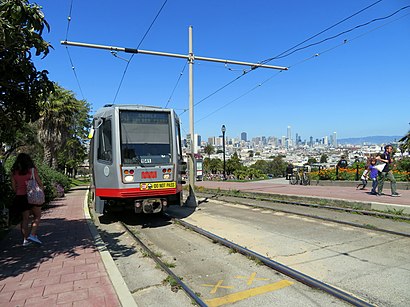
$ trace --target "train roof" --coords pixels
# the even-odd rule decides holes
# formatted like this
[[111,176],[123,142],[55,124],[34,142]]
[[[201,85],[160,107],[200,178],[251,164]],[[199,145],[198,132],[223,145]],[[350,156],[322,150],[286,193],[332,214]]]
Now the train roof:
[[170,112],[174,110],[172,109],[159,107],[157,106],[152,106],[136,104],[106,104],[95,112],[96,116],[98,114],[104,113],[110,110],[116,109],[129,110],[142,110],[151,111],[155,110],[160,111],[166,111]]

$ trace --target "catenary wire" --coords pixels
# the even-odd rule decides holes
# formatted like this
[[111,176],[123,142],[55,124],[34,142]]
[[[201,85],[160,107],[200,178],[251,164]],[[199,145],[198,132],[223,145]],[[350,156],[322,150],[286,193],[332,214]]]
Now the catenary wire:
[[[196,106],[198,105],[209,98],[216,94],[236,81],[249,71],[244,71],[242,75],[240,75],[226,84],[222,87],[210,94],[201,100],[194,104],[194,106]],[[187,109],[178,115],[181,115],[188,111]]]
[[384,0],[379,0],[375,2],[364,8],[345,18],[331,26],[308,38],[283,52],[276,56],[262,61],[263,62],[260,63],[265,64],[275,59],[276,59],[284,54],[289,52],[294,49],[309,41],[318,36],[328,31],[333,28],[350,19],[357,15],[374,6]]
[[82,88],[80,84],[79,79],[77,75],[75,67],[73,63],[72,58],[69,51],[68,47],[66,45],[66,48],[65,48],[68,55],[71,66],[73,72],[78,86],[83,100],[85,100],[84,94],[83,93]]
[[65,39],[66,41],[68,40],[68,36],[70,25],[72,12],[73,4],[73,0],[71,0],[70,4],[69,13],[68,18],[67,16],[68,21],[67,24],[66,35]]
[[[396,11],[388,16],[377,18],[348,30],[340,33],[330,38],[325,39],[320,42],[311,45],[317,45],[332,38],[334,38],[352,31],[356,29],[370,24],[376,21],[384,20],[385,19],[390,18],[399,12],[410,7],[410,6],[405,6]],[[222,90],[223,89],[230,85],[249,72],[253,70],[258,67],[256,67],[248,71],[244,72],[244,74],[232,80],[220,88],[210,94],[195,104],[196,105],[206,100]],[[284,58],[292,53],[282,56],[284,53],[304,43],[303,42],[291,48],[277,56],[261,62],[263,64],[264,64],[280,56]],[[225,105],[212,112],[208,115],[200,119],[199,121],[209,117],[210,115],[215,113],[226,106],[238,100],[236,97],[235,99],[229,102]],[[356,15],[366,9],[367,9],[381,1],[379,0],[371,5],[348,17],[334,25],[336,25]],[[325,30],[320,32],[319,34],[315,35],[304,41],[305,42],[330,29],[334,27],[333,25]],[[239,98],[240,98],[248,94],[260,86],[256,86],[242,95]],[[305,62],[306,60],[314,58],[320,54],[316,54],[300,62]],[[288,68],[296,66],[294,65],[288,66]],[[336,48],[336,47],[328,49],[330,50]],[[305,47],[300,48],[305,50]],[[320,53],[323,54],[324,52]]]
[[[260,62],[260,64],[265,64],[290,51],[294,49],[312,39],[326,32],[340,24],[350,19],[366,10],[379,3],[384,0],[379,0],[345,18],[331,26],[308,38],[283,52],[276,56],[265,60]],[[238,80],[244,76],[251,71],[255,70],[259,66],[256,66],[251,69],[247,71],[244,71],[243,74],[237,77],[213,92],[195,104],[193,105],[195,106],[201,103],[214,95]]]
[[273,78],[277,76],[284,71],[279,71],[274,74],[274,75],[260,83],[256,85],[247,91],[236,98],[223,105],[217,109],[205,116],[195,122],[196,123],[201,121],[207,118],[216,113],[222,109],[235,102],[254,91],[255,90],[263,85],[269,81]]
[[[85,100],[85,99],[80,82],[74,65],[73,62],[71,55],[69,51],[68,46],[65,47],[71,66],[72,70],[74,74],[75,79],[78,86],[83,100]],[[69,14],[67,18],[66,41],[67,41],[70,27],[71,19],[73,4],[73,0],[71,0],[70,4],[69,13]]]
[[182,70],[180,73],[179,77],[170,95],[170,97],[169,97],[165,106],[165,108],[167,108],[169,104],[170,103],[174,93],[182,77],[187,65],[188,61],[186,61]]
[[330,37],[326,38],[322,40],[302,47],[294,50],[281,56],[278,56],[274,59],[280,59],[288,56],[294,53],[322,43],[326,41],[334,39],[344,34],[348,33],[357,29],[368,25],[374,22],[386,19],[391,17],[403,10],[410,8],[410,5],[401,8],[389,15],[384,17],[376,18],[372,20],[365,23],[361,24]]
[[[399,20],[410,15],[408,12],[407,14],[386,23],[368,31],[348,40],[343,40],[343,42],[338,44],[337,45],[317,53],[296,63],[289,66],[289,68],[293,67],[298,66],[303,63],[313,59],[321,55],[329,52],[344,45],[362,37],[381,28]],[[199,122],[209,117],[231,104],[237,101],[243,97],[249,94],[269,81],[275,77],[279,76],[282,71],[278,71],[272,76],[266,79],[257,85],[253,87],[247,91],[236,98],[223,105],[207,115],[203,117],[194,123]]]
[[[141,45],[145,39],[155,22],[159,16],[168,0],[165,0],[158,12],[140,41],[136,49],[138,50]],[[135,54],[132,54],[127,63],[124,69],[120,82],[115,95],[114,98],[113,102],[114,104],[116,100],[123,83],[123,82],[129,66]]]
[[410,15],[410,12],[406,14],[388,22],[375,28],[370,30],[350,39],[346,39],[342,42],[337,45],[315,54],[289,67],[293,67],[313,58],[317,57],[323,54],[331,51],[346,44],[351,42],[364,36],[381,28],[388,25],[389,24],[397,21],[401,19]]

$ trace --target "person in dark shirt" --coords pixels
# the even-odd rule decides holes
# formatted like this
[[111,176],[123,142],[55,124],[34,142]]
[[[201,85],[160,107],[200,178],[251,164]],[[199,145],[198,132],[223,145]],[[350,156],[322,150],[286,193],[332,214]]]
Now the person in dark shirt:
[[344,156],[342,156],[337,165],[339,169],[340,168],[347,168],[348,164],[348,163]]
[[293,165],[290,163],[289,163],[286,169],[286,180],[289,180],[291,176],[293,173]]
[[386,145],[384,149],[385,149],[384,153],[378,157],[377,156],[377,160],[386,163],[383,169],[379,174],[378,193],[379,196],[382,195],[383,186],[386,179],[390,181],[391,183],[391,196],[393,197],[397,197],[401,195],[397,193],[396,182],[396,181],[391,168],[391,163],[393,162],[392,155],[393,148],[392,145]]
[[336,166],[336,178],[339,179],[339,169],[343,169],[347,168],[348,164],[348,163],[344,156],[341,156],[341,158],[338,162]]

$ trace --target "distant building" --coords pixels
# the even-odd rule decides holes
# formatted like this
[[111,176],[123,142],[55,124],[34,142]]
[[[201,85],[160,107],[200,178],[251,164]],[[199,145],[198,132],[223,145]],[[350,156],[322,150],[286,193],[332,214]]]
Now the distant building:
[[282,136],[281,141],[281,145],[282,147],[286,147],[286,137],[284,136]]
[[247,142],[247,133],[246,132],[242,132],[241,135],[241,141],[243,141]]
[[335,132],[333,132],[333,144],[332,144],[335,149],[337,146],[337,133]]
[[192,152],[197,153],[199,152],[199,150],[201,143],[201,136],[198,134],[194,134],[194,138],[193,143],[194,151]]

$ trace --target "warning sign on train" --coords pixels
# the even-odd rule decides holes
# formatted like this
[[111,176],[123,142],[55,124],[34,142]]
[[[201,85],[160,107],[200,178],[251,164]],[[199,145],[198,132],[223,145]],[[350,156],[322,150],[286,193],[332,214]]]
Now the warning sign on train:
[[152,183],[148,183],[150,184],[142,183],[140,186],[140,190],[150,190],[161,189],[176,188],[176,182],[156,182]]

